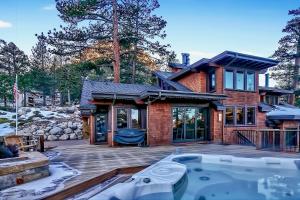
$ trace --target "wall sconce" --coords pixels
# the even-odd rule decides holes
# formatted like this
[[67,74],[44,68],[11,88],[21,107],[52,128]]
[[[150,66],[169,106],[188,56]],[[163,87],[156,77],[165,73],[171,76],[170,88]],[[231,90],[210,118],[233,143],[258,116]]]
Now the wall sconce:
[[222,113],[220,113],[222,112],[218,113],[218,121],[221,122],[223,117]]

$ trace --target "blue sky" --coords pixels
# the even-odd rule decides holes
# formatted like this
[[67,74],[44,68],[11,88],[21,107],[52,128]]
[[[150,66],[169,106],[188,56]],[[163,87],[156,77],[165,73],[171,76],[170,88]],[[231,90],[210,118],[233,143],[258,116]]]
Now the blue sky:
[[[180,53],[187,52],[191,54],[191,61],[193,62],[203,57],[210,57],[225,50],[232,50],[262,56],[270,56],[276,48],[278,40],[282,37],[281,31],[289,18],[287,14],[289,9],[293,9],[300,6],[299,1],[295,0],[160,0],[161,7],[156,12],[168,21],[166,30],[168,35],[165,41],[171,44],[173,48],[180,58]],[[62,24],[55,9],[54,0],[1,0],[0,7],[0,38],[5,40],[14,42],[29,55],[31,47],[36,43],[35,33],[45,32]]]

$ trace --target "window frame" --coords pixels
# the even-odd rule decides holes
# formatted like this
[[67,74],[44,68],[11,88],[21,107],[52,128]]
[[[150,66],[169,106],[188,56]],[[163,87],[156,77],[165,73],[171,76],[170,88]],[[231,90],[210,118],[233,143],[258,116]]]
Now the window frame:
[[[234,70],[230,68],[226,68],[225,70],[224,77],[224,88],[228,90],[235,90],[235,74]],[[227,79],[226,74],[226,72],[232,72],[232,88],[227,88],[226,83]]]
[[[233,91],[248,92],[256,92],[257,90],[258,81],[256,77],[256,71],[247,69],[239,68],[229,67],[225,67],[224,69],[223,86],[225,90]],[[226,85],[226,71],[233,72],[233,88],[227,88]],[[241,73],[242,71],[244,74],[244,89],[237,89],[237,73]],[[254,90],[247,90],[247,86],[248,82],[247,78],[247,74],[253,74],[254,76]]]
[[[214,68],[213,70],[212,70],[208,72],[207,85],[207,91],[210,92],[215,92],[216,90],[216,72]],[[212,76],[214,73],[214,86],[212,89]]]
[[137,129],[143,129],[143,122],[141,121],[143,121],[142,117],[143,119],[142,113],[142,109],[135,107],[123,107],[119,106],[121,107],[116,107],[114,113],[115,111],[115,117],[114,122],[116,130],[125,129],[123,128],[118,128],[118,111],[119,109],[123,109],[126,110],[127,114],[126,113],[127,119],[127,124],[126,128],[132,129],[136,129],[138,128],[133,128],[132,125],[132,109],[137,110],[138,110],[138,116],[140,128]]
[[[256,115],[257,113],[256,106],[240,105],[226,105],[225,108],[224,113],[225,111],[224,118],[224,126],[227,127],[235,126],[238,127],[243,127],[248,126],[246,127],[252,126],[256,126],[257,124],[256,118],[257,119]],[[227,124],[226,119],[226,108],[233,108],[233,124]],[[247,115],[248,108],[253,108],[254,110],[254,123],[252,124],[248,124]],[[237,121],[237,110],[238,108],[242,108],[244,113],[243,114],[244,118],[243,120],[243,124],[238,124]]]

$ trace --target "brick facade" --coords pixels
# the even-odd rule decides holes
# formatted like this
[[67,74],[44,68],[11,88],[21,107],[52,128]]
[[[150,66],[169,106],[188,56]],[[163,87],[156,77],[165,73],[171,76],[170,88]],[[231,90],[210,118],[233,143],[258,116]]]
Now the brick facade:
[[148,139],[148,143],[150,146],[161,145],[168,145],[172,143],[172,114],[171,105],[170,103],[162,102],[154,102],[148,106],[148,133],[147,135]]

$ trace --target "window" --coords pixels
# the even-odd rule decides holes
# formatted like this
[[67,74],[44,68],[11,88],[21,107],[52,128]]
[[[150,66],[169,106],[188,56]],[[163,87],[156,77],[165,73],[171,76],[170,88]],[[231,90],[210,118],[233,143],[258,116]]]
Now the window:
[[236,75],[236,89],[240,90],[244,90],[244,72],[237,72]]
[[216,86],[216,80],[215,71],[211,72],[209,74],[209,85],[208,83],[209,87],[209,91],[214,91]]
[[117,129],[127,128],[131,128],[138,129],[144,128],[145,124],[142,123],[142,121],[146,121],[145,116],[146,118],[145,112],[143,115],[142,109],[130,108],[117,108],[117,120]]
[[247,86],[246,90],[250,91],[254,91],[255,89],[255,87],[254,80],[255,82],[254,73],[249,73],[248,71],[247,76]]
[[236,123],[237,125],[241,125],[245,124],[244,115],[245,117],[244,113],[245,115],[244,110],[244,108],[239,107],[237,108],[236,109]]
[[127,117],[128,115],[127,114],[128,110],[126,109],[117,109],[117,128],[120,129],[124,128],[128,128],[127,123],[128,125]]
[[279,101],[278,96],[270,95],[266,95],[265,98],[265,103],[272,105],[278,105],[279,103]]
[[226,89],[242,90],[249,91],[254,91],[255,89],[255,72],[246,70],[238,69],[239,70],[233,69],[226,69],[225,72],[224,84]]
[[225,73],[225,88],[230,89],[234,89],[233,80],[233,75],[234,75],[233,71],[230,71],[226,70]]
[[247,124],[250,125],[254,125],[255,123],[255,107],[247,107]]
[[131,109],[131,128],[139,129],[141,128],[140,123],[141,125],[140,121],[139,110],[137,109]]
[[234,108],[232,107],[227,107],[226,110],[225,123],[228,125],[233,125],[234,123]]
[[226,107],[225,122],[226,125],[255,125],[255,107]]

